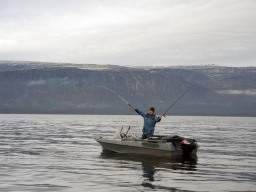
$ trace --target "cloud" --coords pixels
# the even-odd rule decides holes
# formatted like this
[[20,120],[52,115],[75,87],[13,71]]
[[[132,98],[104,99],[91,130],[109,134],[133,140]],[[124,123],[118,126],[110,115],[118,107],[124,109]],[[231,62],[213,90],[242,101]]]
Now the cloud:
[[46,83],[45,80],[39,79],[41,80],[34,80],[30,81],[27,85],[28,87],[32,86],[43,85]]
[[243,95],[256,96],[256,89],[251,89],[249,90],[226,90],[216,91],[219,93],[224,94],[239,95]]
[[193,1],[159,0],[142,0],[120,1],[116,0],[100,1],[86,1],[78,0],[74,2],[68,1],[48,0],[42,1],[26,0],[22,1],[14,0],[0,0],[0,59],[17,60],[28,60],[62,62],[131,65],[183,65],[215,63],[221,65],[244,66],[256,66],[256,27],[254,23],[256,16],[256,2],[252,0],[239,1],[235,0],[220,1],[220,0],[209,1],[197,0]]

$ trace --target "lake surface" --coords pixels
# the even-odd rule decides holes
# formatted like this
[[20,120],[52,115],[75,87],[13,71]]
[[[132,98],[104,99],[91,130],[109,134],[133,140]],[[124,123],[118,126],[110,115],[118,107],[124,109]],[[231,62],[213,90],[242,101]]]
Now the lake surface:
[[174,192],[193,191],[256,191],[256,118],[242,117],[196,117],[168,116],[157,124],[155,134],[164,134],[185,136],[195,138],[200,146],[196,159],[191,160],[173,159],[166,159],[140,156],[124,155],[112,153],[102,153],[102,147],[93,139],[101,136],[110,138],[121,125],[141,127],[143,122],[142,118],[138,115],[130,116],[101,116],[79,115],[0,115],[0,191],[6,192],[13,191],[36,192],[47,191],[75,192],[90,191],[170,191]]

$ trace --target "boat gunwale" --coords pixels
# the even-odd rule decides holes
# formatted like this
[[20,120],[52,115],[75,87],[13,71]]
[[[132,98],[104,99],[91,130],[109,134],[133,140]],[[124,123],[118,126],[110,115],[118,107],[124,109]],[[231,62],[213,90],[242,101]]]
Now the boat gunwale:
[[[144,148],[149,149],[156,150],[165,151],[165,152],[167,151],[172,153],[173,152],[178,151],[182,151],[182,149],[180,150],[176,150],[175,148],[175,151],[167,150],[168,149],[155,148],[143,146],[137,146],[125,144],[114,143],[110,142],[99,141],[99,140],[100,139],[104,139],[102,140],[108,141],[108,139],[106,139],[101,138],[97,139],[94,139],[101,144],[101,142],[104,143],[116,145],[117,145],[121,146],[119,145],[125,146],[137,148],[141,148],[146,149]],[[143,139],[139,140],[137,140],[137,141],[143,141]],[[121,139],[116,139],[121,141],[123,140]],[[131,141],[136,141],[136,140],[130,140]],[[172,145],[173,147],[173,144]]]

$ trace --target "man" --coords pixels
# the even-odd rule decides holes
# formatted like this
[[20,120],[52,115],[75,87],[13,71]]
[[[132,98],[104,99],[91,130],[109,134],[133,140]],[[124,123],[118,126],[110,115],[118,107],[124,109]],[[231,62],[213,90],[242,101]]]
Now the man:
[[145,139],[153,136],[154,134],[155,127],[156,123],[161,121],[162,116],[157,117],[154,113],[156,108],[152,107],[148,110],[150,111],[146,114],[142,111],[138,110],[140,109],[133,108],[134,112],[135,111],[144,118],[144,123],[143,130],[142,139]]

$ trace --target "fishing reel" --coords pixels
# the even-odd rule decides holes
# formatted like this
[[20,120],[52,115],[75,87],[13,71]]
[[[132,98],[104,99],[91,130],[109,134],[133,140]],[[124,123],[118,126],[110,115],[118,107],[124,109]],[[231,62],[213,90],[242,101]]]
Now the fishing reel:
[[129,107],[127,107],[131,110],[133,110],[133,108],[131,104],[128,104]]
[[125,138],[127,138],[127,135],[125,133],[121,133],[120,136],[122,139]]

